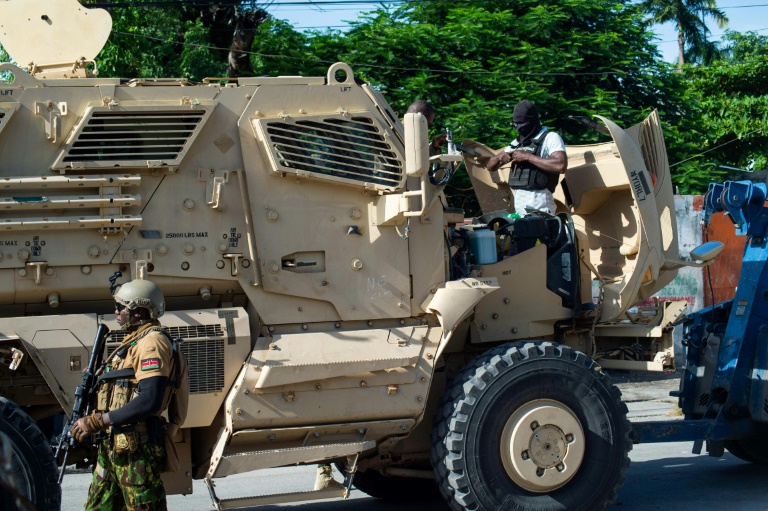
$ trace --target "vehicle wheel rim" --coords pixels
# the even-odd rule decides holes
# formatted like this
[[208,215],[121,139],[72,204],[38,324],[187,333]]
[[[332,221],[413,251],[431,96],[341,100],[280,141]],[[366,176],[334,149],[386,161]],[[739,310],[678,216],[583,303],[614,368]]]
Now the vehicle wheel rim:
[[513,413],[508,420],[502,432],[500,451],[504,467],[508,475],[517,485],[526,490],[539,493],[553,491],[563,486],[571,480],[578,471],[584,458],[585,448],[585,436],[580,422],[571,409],[559,402],[552,400],[541,399],[528,402]]

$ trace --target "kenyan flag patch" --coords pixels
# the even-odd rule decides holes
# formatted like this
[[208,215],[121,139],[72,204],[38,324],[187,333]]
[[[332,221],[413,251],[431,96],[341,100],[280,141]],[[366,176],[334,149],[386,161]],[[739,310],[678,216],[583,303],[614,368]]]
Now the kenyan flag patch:
[[141,371],[155,370],[160,368],[160,358],[150,358],[141,360]]

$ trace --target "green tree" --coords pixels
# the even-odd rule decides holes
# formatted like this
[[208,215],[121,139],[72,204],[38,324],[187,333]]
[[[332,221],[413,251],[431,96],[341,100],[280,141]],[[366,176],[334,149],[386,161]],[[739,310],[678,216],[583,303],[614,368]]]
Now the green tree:
[[[6,62],[10,62],[10,57],[0,44],[0,63]],[[6,72],[0,72],[0,83],[7,83],[11,78],[11,74]]]
[[713,42],[708,41],[707,37],[710,32],[705,20],[711,17],[721,29],[727,26],[728,20],[724,13],[717,8],[716,0],[643,0],[641,6],[649,15],[648,23],[653,24],[670,22],[674,23],[678,34],[678,71],[681,71],[686,61],[693,62],[700,60],[706,63],[717,57],[717,45]]
[[[654,108],[660,108],[662,119],[673,128],[688,120],[682,78],[663,62],[649,32],[642,26],[643,12],[631,1],[571,0],[506,0],[455,2],[437,0],[410,4],[396,9],[382,8],[363,17],[345,34],[322,33],[310,37],[311,57],[324,62],[338,60],[349,63],[358,77],[373,83],[401,113],[415,99],[427,99],[438,108],[437,128],[449,126],[459,140],[465,136],[498,148],[509,143],[515,134],[511,124],[511,110],[520,99],[527,98],[537,103],[545,125],[561,133],[569,144],[596,142],[603,136],[571,120],[570,116],[604,115],[627,127],[644,118]],[[689,154],[681,144],[672,144],[671,153],[681,149],[681,156]],[[457,179],[457,196],[469,183]]]
[[752,33],[741,34],[729,31],[726,38],[726,50],[723,57],[706,67],[687,67],[684,74],[689,79],[689,94],[696,106],[697,140],[685,133],[682,138],[692,144],[696,144],[696,150],[691,152],[692,159],[683,164],[677,173],[682,193],[702,192],[709,181],[719,181],[728,177],[728,173],[721,166],[755,170],[768,168],[768,37]]
[[253,0],[243,1],[236,5],[213,0],[187,3],[179,2],[175,5],[157,6],[151,1],[136,0],[131,6],[114,7],[109,9],[113,19],[113,31],[107,44],[98,59],[99,69],[103,76],[138,77],[164,77],[175,76],[198,80],[210,76],[241,76],[253,74],[248,53],[252,44],[255,31],[267,17],[267,13]]

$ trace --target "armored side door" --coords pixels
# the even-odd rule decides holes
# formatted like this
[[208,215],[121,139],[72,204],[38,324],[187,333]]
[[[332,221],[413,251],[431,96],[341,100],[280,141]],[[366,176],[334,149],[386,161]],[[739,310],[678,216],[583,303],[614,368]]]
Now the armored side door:
[[257,87],[240,122],[247,191],[263,291],[289,304],[281,312],[267,311],[269,323],[409,317],[411,288],[409,272],[408,247],[392,227],[378,227],[371,222],[369,208],[379,195],[401,193],[405,184],[403,146],[390,116],[386,116],[354,81],[349,67],[339,63],[331,68],[326,78],[281,77],[252,79]]

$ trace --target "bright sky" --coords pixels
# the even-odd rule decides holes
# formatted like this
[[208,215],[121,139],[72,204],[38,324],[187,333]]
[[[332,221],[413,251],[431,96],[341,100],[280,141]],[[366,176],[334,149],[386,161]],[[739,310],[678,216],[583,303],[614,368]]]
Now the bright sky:
[[[344,30],[348,25],[347,21],[356,19],[361,13],[374,8],[378,4],[373,0],[352,3],[356,0],[307,0],[310,5],[280,5],[301,3],[301,0],[274,0],[267,10],[278,19],[284,19],[291,23],[298,29],[322,28],[329,27]],[[718,0],[718,5],[729,19],[729,29],[741,32],[754,31],[762,35],[768,35],[768,2],[759,0]],[[669,23],[656,27],[659,38],[658,45],[666,61],[677,62],[677,35],[673,24]],[[713,39],[718,40],[725,31],[708,19]],[[324,5],[325,1],[332,3]]]

